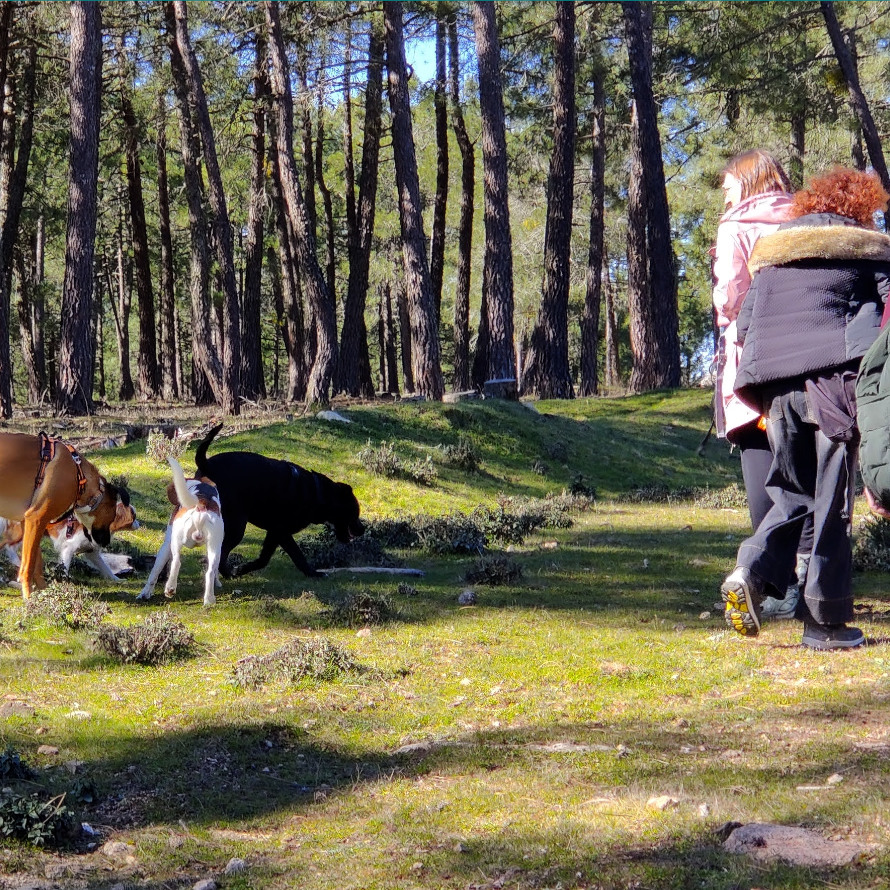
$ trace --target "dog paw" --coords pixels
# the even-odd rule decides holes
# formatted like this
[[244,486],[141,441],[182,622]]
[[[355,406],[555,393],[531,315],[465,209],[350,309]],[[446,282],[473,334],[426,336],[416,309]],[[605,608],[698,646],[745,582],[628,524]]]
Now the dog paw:
[[215,605],[216,601],[215,597],[212,596],[204,599],[203,604],[204,608]]
[[134,598],[138,601],[147,601],[151,599],[152,593],[151,591],[142,591]]

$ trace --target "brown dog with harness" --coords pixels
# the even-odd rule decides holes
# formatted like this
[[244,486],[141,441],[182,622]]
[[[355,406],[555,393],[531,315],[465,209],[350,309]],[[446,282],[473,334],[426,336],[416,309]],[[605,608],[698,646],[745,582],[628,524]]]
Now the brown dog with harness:
[[125,491],[108,482],[90,462],[80,456],[72,446],[41,433],[37,436],[13,433],[0,433],[0,516],[23,522],[23,538],[19,579],[25,600],[29,598],[32,590],[45,586],[40,545],[44,534],[50,524],[72,514],[82,523],[87,534],[103,547],[109,544],[112,525],[121,511],[129,511],[129,498]]

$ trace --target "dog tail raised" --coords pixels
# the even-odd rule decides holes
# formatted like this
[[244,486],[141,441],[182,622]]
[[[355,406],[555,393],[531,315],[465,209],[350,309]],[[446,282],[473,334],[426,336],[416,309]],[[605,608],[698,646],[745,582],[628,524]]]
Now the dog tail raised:
[[197,447],[195,458],[195,462],[199,475],[209,475],[206,470],[207,449],[215,437],[222,428],[223,424],[221,423],[211,429]]
[[180,506],[191,509],[198,505],[198,500],[192,493],[187,486],[185,476],[180,464],[174,457],[168,455],[168,462],[173,473],[173,481]]

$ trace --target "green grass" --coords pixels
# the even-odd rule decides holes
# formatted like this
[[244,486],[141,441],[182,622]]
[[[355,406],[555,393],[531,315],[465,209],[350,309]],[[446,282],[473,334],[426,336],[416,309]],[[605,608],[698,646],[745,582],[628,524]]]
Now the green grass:
[[[210,450],[245,448],[287,458],[352,484],[367,516],[380,519],[400,512],[441,514],[493,504],[499,495],[544,496],[582,476],[599,498],[570,528],[537,533],[508,554],[524,571],[513,586],[476,586],[477,606],[458,606],[466,571],[478,558],[398,553],[407,564],[424,570],[412,596],[398,593],[398,578],[341,572],[320,580],[302,578],[279,553],[265,571],[225,584],[213,609],[203,609],[200,559],[187,553],[175,602],[134,603],[145,576],[115,584],[89,582],[120,625],[168,607],[197,638],[196,655],[158,667],[121,666],[92,651],[87,632],[20,621],[20,597],[11,587],[0,590],[0,704],[25,703],[0,720],[0,751],[10,744],[40,771],[40,784],[59,793],[88,777],[100,791],[98,804],[77,806],[79,815],[109,838],[134,844],[137,865],[112,864],[97,853],[42,854],[15,844],[0,845],[0,872],[42,876],[53,863],[92,888],[133,880],[152,888],[187,886],[212,874],[224,888],[389,888],[785,888],[882,886],[890,878],[886,800],[890,787],[890,653],[880,573],[856,575],[857,602],[870,646],[835,656],[804,651],[794,622],[770,625],[752,642],[728,632],[712,605],[747,528],[746,510],[700,507],[691,498],[637,503],[625,497],[636,489],[722,489],[739,479],[738,459],[713,440],[696,454],[709,422],[709,393],[690,391],[631,398],[537,403],[539,414],[516,404],[396,405],[342,409],[352,425],[305,419],[265,425],[255,418]],[[724,853],[716,829],[730,821],[778,821],[879,845],[854,866],[827,871],[758,863]],[[233,681],[236,661],[319,635],[347,650],[366,672],[342,674],[339,680],[242,688]],[[127,474],[143,529],[123,535],[119,546],[152,554],[158,547],[169,510],[164,493],[169,471],[145,458],[143,442],[89,456],[108,474]],[[439,476],[429,487],[368,475],[355,456],[369,442],[390,441],[406,459],[434,456]],[[388,598],[396,614],[364,632],[332,619],[332,607],[358,591]],[[482,461],[479,474],[465,474],[447,465],[438,447],[469,440]],[[661,813],[646,805],[656,795],[671,795],[679,804]],[[234,855],[248,860],[242,875],[220,876]],[[835,774],[844,780],[818,791],[801,791]],[[254,553],[261,539],[252,531],[240,549]],[[37,754],[40,744],[58,747],[57,755]]]

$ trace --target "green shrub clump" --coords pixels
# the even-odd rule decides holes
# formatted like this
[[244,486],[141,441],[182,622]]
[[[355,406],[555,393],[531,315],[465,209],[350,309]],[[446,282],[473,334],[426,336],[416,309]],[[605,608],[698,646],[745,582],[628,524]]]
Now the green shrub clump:
[[4,789],[0,794],[0,838],[15,839],[40,847],[60,845],[72,836],[77,827],[77,822],[74,812],[64,805],[65,796],[61,795],[48,800],[42,798],[39,793],[27,794],[18,793],[10,789]]
[[325,638],[314,637],[308,640],[298,639],[290,642],[266,656],[250,656],[240,659],[234,667],[235,683],[246,688],[254,688],[275,680],[294,683],[304,680],[332,681],[344,673],[361,673],[362,669],[348,652]]
[[358,452],[357,458],[367,471],[373,474],[391,478],[396,477],[409,479],[419,484],[431,485],[437,477],[438,473],[430,455],[424,459],[406,460],[397,454],[391,443],[383,441],[379,447],[374,447],[369,440],[364,448]]
[[332,623],[353,628],[384,624],[396,617],[397,613],[388,597],[365,590],[351,593],[341,602],[331,607],[327,614]]
[[468,583],[475,584],[483,584],[491,586],[497,586],[514,584],[521,580],[523,572],[520,565],[507,557],[499,556],[486,556],[479,560],[470,567],[466,573],[465,578]]
[[81,586],[65,581],[51,581],[46,588],[34,592],[22,608],[24,622],[35,619],[43,619],[55,625],[68,627],[74,630],[97,628],[110,612],[108,605],[92,596],[89,588]]
[[155,665],[191,654],[195,642],[193,634],[168,611],[164,610],[149,617],[139,624],[126,627],[108,626],[102,628],[94,635],[93,644],[96,649],[120,662],[148,665]]

